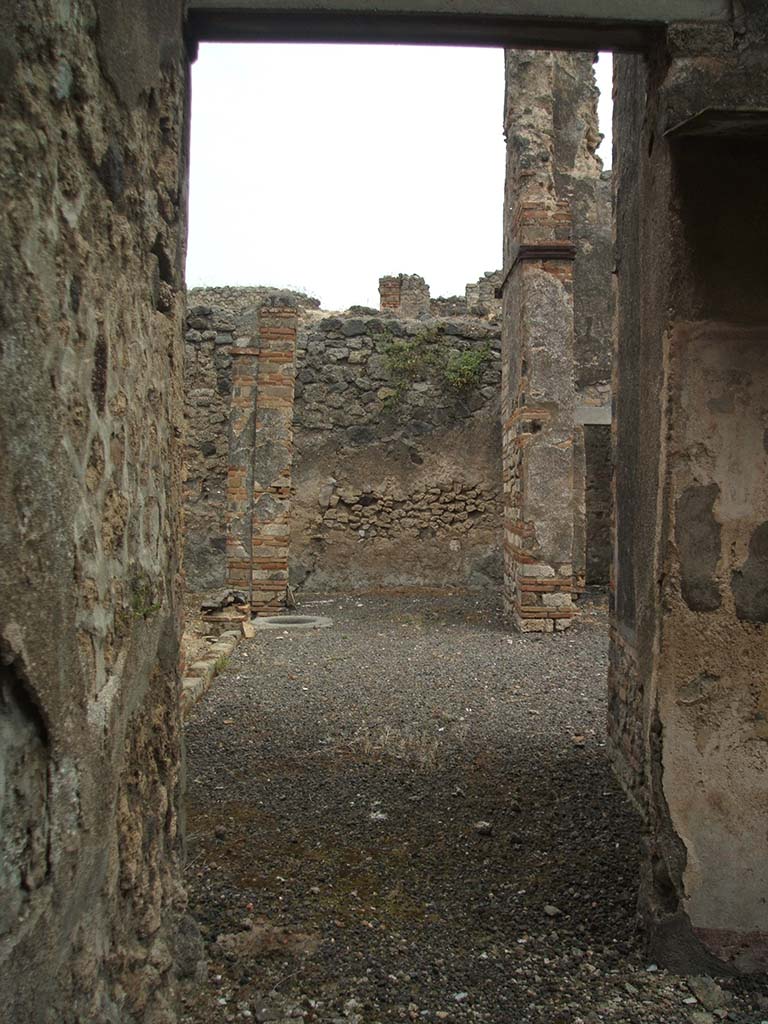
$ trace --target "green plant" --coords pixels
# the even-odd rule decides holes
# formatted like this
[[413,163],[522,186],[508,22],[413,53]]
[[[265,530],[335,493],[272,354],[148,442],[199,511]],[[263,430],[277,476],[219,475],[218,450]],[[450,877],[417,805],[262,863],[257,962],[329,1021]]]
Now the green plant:
[[432,370],[437,369],[441,361],[441,355],[438,345],[441,338],[436,329],[428,329],[414,336],[403,338],[389,337],[384,353],[388,370],[394,381],[400,384],[409,383],[421,377],[428,376]]
[[444,336],[439,328],[429,328],[414,336],[403,338],[388,336],[384,350],[385,361],[395,393],[385,399],[385,407],[392,407],[400,401],[406,387],[418,379],[431,380],[458,393],[463,393],[480,384],[483,370],[491,355],[490,346],[460,352],[447,350]]
[[447,359],[443,369],[443,376],[448,386],[457,391],[463,391],[479,385],[484,367],[490,357],[490,346],[485,345],[482,349],[475,349],[452,354]]
[[223,655],[217,658],[214,664],[214,674],[217,675],[225,670],[229,663],[229,656]]

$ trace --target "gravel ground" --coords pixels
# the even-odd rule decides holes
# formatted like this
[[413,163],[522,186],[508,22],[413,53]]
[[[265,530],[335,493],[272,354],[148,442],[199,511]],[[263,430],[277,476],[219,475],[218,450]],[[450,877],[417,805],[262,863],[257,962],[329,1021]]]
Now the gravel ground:
[[521,637],[506,630],[497,604],[458,595],[308,599],[300,611],[333,617],[331,629],[267,632],[241,644],[188,725],[188,809],[190,910],[201,925],[209,959],[208,982],[185,992],[185,1023],[198,1024],[241,1020],[373,1024],[395,1021],[580,1024],[652,1022],[656,1024],[713,1024],[720,1019],[750,1024],[768,1021],[768,999],[758,982],[687,983],[645,961],[635,916],[640,826],[612,779],[604,748],[606,636],[605,612],[593,607],[583,623],[561,636]]

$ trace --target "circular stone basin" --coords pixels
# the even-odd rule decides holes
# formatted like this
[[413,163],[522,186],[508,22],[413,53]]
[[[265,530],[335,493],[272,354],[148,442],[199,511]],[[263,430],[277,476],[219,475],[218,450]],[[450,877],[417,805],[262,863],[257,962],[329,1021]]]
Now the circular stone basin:
[[325,628],[332,625],[332,620],[328,617],[308,615],[277,615],[256,618],[251,621],[256,630],[308,629]]

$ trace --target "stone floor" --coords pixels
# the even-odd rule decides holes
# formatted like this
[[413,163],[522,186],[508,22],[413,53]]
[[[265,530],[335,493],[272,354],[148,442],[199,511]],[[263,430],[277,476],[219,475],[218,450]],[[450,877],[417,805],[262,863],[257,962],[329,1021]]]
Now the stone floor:
[[188,723],[189,904],[204,933],[210,963],[208,983],[185,991],[186,1024],[248,1020],[375,1024],[393,1021],[484,1021],[492,1024],[713,1023],[720,1019],[750,1024],[768,1021],[768,999],[760,982],[685,982],[646,962],[635,916],[640,828],[612,778],[604,747],[606,636],[605,611],[590,604],[582,623],[564,635],[542,638],[510,634],[494,601],[465,595],[401,595],[306,599],[299,611],[332,617],[331,629],[266,632],[241,644]]

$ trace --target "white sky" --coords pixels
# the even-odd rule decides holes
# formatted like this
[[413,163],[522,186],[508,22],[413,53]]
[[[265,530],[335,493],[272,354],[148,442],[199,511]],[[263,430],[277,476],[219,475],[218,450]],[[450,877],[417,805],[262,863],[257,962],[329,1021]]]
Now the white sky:
[[[205,44],[193,69],[190,211],[187,285],[269,285],[302,289],[320,298],[325,309],[343,309],[354,303],[378,307],[378,278],[386,273],[420,273],[430,285],[432,295],[463,294],[465,284],[501,266],[504,147],[502,128],[504,83],[502,50],[434,47],[323,45]],[[604,101],[610,102],[610,58],[597,65]],[[602,157],[610,164],[610,148]]]

